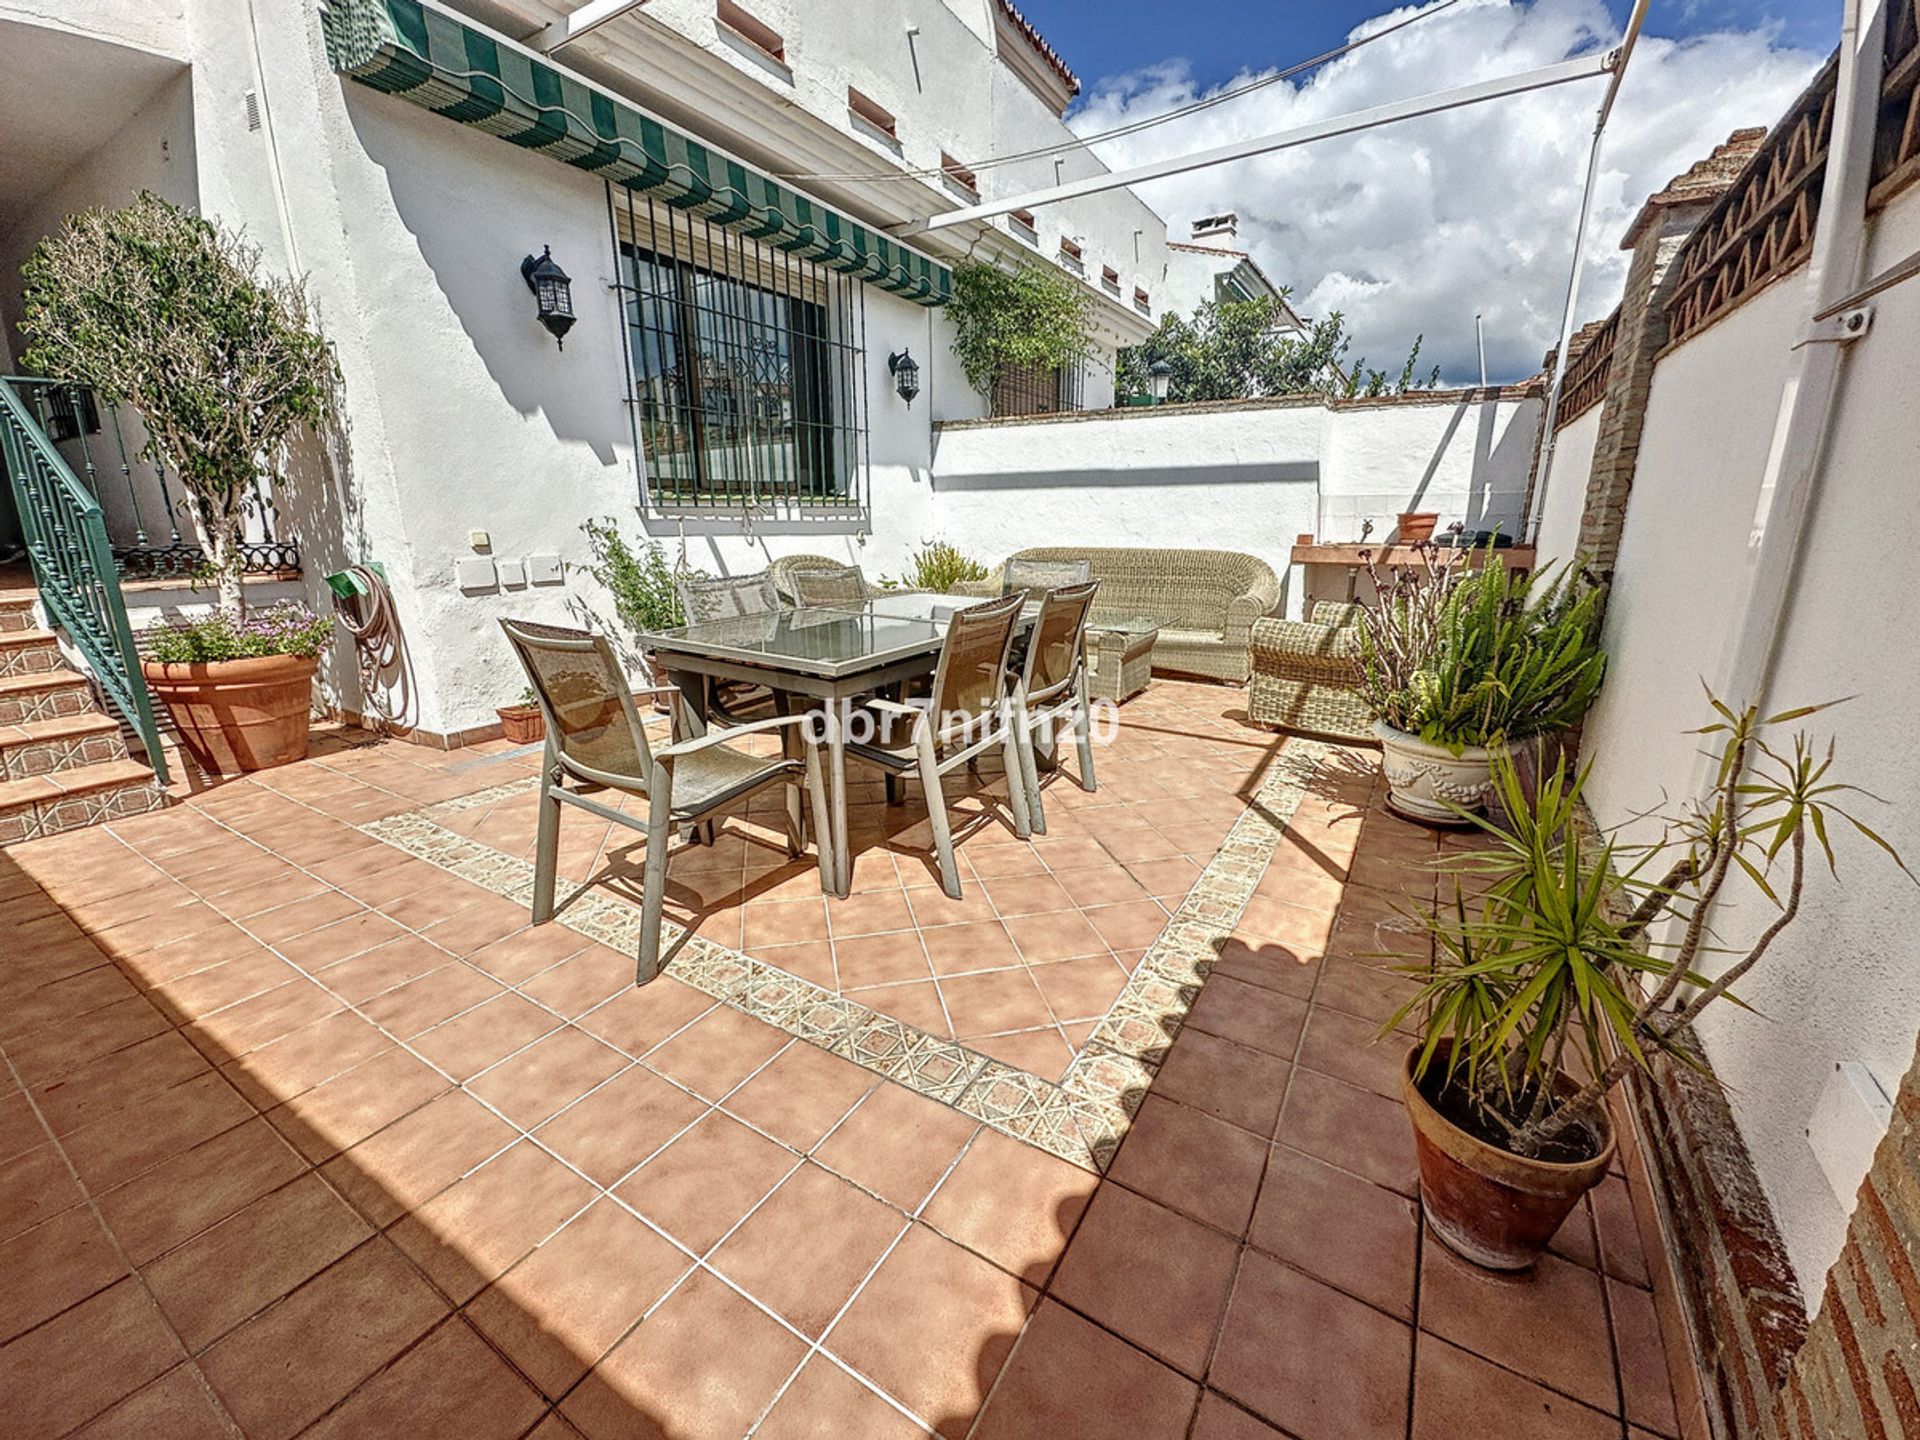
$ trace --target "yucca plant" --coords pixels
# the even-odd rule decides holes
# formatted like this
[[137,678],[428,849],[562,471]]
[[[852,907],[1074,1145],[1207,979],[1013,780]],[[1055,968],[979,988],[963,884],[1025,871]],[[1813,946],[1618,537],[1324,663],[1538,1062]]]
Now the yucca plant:
[[1590,707],[1604,679],[1606,659],[1599,643],[1604,589],[1576,566],[1531,573],[1507,569],[1489,545],[1478,570],[1466,570],[1463,551],[1440,561],[1434,548],[1422,547],[1421,569],[1399,568],[1384,580],[1368,561],[1380,601],[1362,618],[1361,689],[1377,718],[1394,728],[1459,754],[1468,746],[1491,747],[1568,727]]
[[[1799,913],[1807,877],[1809,837],[1838,875],[1829,833],[1836,822],[1850,826],[1906,869],[1893,847],[1844,807],[1863,791],[1832,778],[1833,746],[1818,747],[1802,730],[1776,746],[1768,734],[1828,707],[1808,706],[1763,717],[1752,706],[1738,712],[1709,695],[1716,719],[1696,733],[1716,739],[1711,792],[1668,818],[1660,842],[1627,848],[1610,835],[1582,833],[1581,796],[1589,771],[1556,766],[1530,796],[1509,755],[1496,754],[1492,766],[1502,819],[1459,813],[1480,829],[1486,844],[1449,862],[1456,874],[1455,897],[1437,916],[1418,916],[1437,942],[1434,964],[1402,967],[1424,982],[1385,1030],[1418,1015],[1422,1038],[1414,1063],[1414,1079],[1455,1124],[1515,1155],[1533,1159],[1577,1157],[1596,1132],[1605,1095],[1658,1052],[1674,1050],[1675,1038],[1711,1004],[1727,998]],[[1744,952],[1723,952],[1710,943],[1707,917],[1737,872],[1777,909],[1772,920]],[[1681,922],[1677,941],[1649,944],[1649,927],[1669,914]],[[1576,1054],[1585,1080],[1570,1091],[1557,1080]],[[1733,958],[1710,977],[1699,966],[1707,955]]]

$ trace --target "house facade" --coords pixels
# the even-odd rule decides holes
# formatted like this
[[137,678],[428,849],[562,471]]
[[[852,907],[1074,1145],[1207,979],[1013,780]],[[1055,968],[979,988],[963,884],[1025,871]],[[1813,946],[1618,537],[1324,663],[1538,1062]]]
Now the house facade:
[[[638,3],[441,0],[90,0],[59,11],[0,2],[10,160],[0,179],[0,371],[20,370],[21,261],[70,214],[153,191],[245,233],[270,269],[305,275],[344,372],[342,421],[262,504],[258,541],[298,536],[299,579],[263,589],[325,603],[324,575],[366,559],[383,565],[406,633],[403,724],[445,742],[484,732],[505,699],[495,621],[505,614],[579,623],[607,608],[583,573],[583,519],[606,516],[706,571],[754,570],[779,553],[822,553],[892,574],[934,533],[929,480],[936,422],[988,413],[953,359],[944,307],[960,259],[1059,266],[1087,289],[1094,353],[1047,408],[1111,404],[1113,351],[1147,336],[1166,263],[1164,222],[1121,190],[903,244],[888,229],[918,215],[1100,169],[1060,121],[1078,80],[1006,0],[831,4],[808,0],[648,0]],[[70,463],[109,478],[98,490],[119,548],[172,546],[166,479],[138,457],[140,437],[109,425],[69,437]],[[541,325],[523,268],[546,254],[570,276],[574,322],[561,343]],[[365,711],[344,644],[325,674],[329,697],[350,714]],[[136,616],[204,602],[184,592],[132,603]],[[919,395],[899,394],[896,356],[918,366]]]

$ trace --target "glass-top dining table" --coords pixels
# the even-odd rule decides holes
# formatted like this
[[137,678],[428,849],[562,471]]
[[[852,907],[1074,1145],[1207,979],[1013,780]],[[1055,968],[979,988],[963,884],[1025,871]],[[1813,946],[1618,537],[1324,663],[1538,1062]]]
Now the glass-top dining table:
[[[854,698],[934,672],[952,614],[982,601],[980,597],[913,592],[880,596],[858,604],[788,609],[698,623],[642,635],[657,668],[680,692],[693,734],[705,730],[709,681],[736,681],[766,686],[781,705],[792,708],[792,696],[816,703],[824,710],[833,895],[845,898],[850,886],[845,747]],[[1022,624],[1030,625],[1039,608],[1032,602],[1023,608]]]

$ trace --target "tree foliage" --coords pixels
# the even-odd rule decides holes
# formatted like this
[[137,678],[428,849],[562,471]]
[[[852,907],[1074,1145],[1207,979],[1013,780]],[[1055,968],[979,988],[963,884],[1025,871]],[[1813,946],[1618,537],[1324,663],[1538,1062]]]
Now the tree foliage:
[[334,410],[339,373],[333,349],[318,331],[302,281],[262,273],[259,250],[236,235],[147,191],[123,210],[92,210],[72,216],[61,231],[42,240],[24,266],[26,365],[47,375],[89,386],[105,400],[137,410],[149,435],[144,454],[173,470],[186,491],[192,520],[218,578],[222,606],[237,615],[245,609],[240,580],[245,507],[258,473],[280,480],[287,445],[300,427],[321,424]]
[[953,294],[945,310],[954,327],[953,349],[971,386],[988,395],[1002,375],[1023,370],[1049,371],[1080,363],[1090,350],[1091,302],[1085,286],[1061,272],[1025,263],[1010,271],[984,262],[966,262],[955,268]]
[[[1171,402],[1201,402],[1288,395],[1371,396],[1422,388],[1414,380],[1421,341],[1417,338],[1397,376],[1368,367],[1363,359],[1347,366],[1342,360],[1352,343],[1342,313],[1335,311],[1303,332],[1291,332],[1284,291],[1280,298],[1262,296],[1244,301],[1204,301],[1190,317],[1169,313],[1146,343],[1119,353],[1118,395],[1149,393],[1151,364],[1164,360],[1171,368],[1167,397]],[[1425,382],[1427,389],[1438,382],[1437,366]]]

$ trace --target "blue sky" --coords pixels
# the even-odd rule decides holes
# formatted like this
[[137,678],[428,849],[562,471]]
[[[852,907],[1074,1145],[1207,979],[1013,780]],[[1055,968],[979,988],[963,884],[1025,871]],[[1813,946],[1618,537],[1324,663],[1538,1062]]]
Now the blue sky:
[[[1531,374],[1557,336],[1598,84],[1588,81],[1144,184],[1137,190],[1180,238],[1193,218],[1232,209],[1240,218],[1239,241],[1308,316],[1342,315],[1354,339],[1354,353],[1394,371],[1416,335],[1422,338],[1422,367],[1437,362],[1447,380],[1466,380],[1475,370],[1474,316],[1484,316],[1490,380]],[[1627,260],[1618,243],[1644,199],[1741,127],[1772,124],[1836,43],[1841,0],[1655,0],[1644,42],[1620,91],[1596,188],[1577,320],[1602,316],[1617,300]],[[1462,0],[1444,10],[1427,0],[1425,17],[1312,74],[1095,146],[1115,169],[1194,151],[1476,79],[1536,68],[1617,36],[1627,0]],[[1391,10],[1392,0],[1268,0],[1023,0],[1023,10],[1080,73],[1087,88],[1069,121],[1084,136],[1169,113],[1248,73],[1266,73],[1337,46],[1357,24]]]
[[[1202,87],[1216,85],[1239,71],[1292,63],[1337,46],[1355,24],[1394,7],[1389,0],[1282,0],[1047,0],[1017,0],[1021,9],[1089,87],[1098,80],[1171,59],[1186,59]],[[1838,42],[1840,0],[1654,0],[1648,24],[1650,33],[1682,38],[1719,30],[1776,27],[1780,45],[1827,52]],[[1631,7],[1627,0],[1607,0],[1607,6],[1622,24]]]

